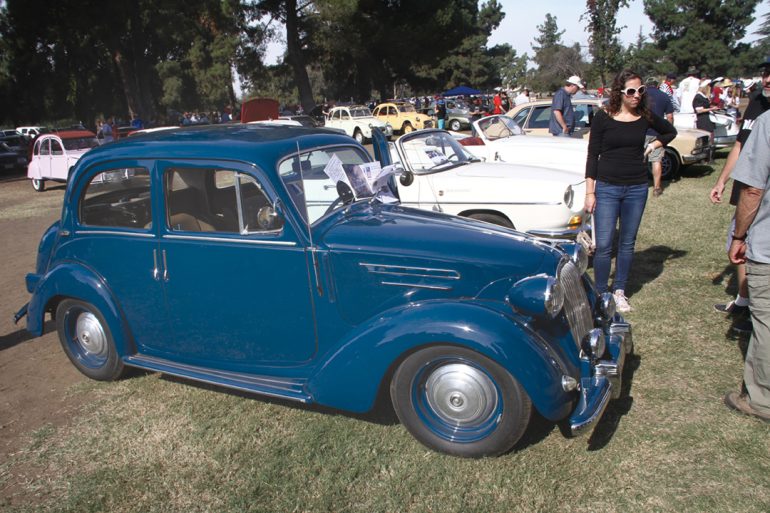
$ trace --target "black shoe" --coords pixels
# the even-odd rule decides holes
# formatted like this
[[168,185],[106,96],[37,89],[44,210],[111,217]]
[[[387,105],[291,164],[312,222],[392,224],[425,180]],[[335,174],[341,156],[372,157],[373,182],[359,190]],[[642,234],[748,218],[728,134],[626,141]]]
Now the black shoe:
[[717,312],[729,315],[736,316],[747,314],[750,312],[748,306],[740,306],[736,304],[734,300],[728,303],[724,304],[715,304],[714,308]]
[[735,322],[731,328],[731,330],[737,333],[742,334],[748,334],[752,333],[753,329],[752,321],[749,319],[744,320]]

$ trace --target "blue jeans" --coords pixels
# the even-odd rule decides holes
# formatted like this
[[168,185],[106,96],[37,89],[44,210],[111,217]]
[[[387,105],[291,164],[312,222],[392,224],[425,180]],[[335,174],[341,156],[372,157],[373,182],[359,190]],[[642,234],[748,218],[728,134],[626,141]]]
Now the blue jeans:
[[596,205],[593,220],[596,237],[596,250],[594,258],[594,270],[596,286],[600,293],[607,291],[610,272],[612,247],[618,221],[620,225],[616,263],[614,290],[625,290],[633,257],[636,238],[646,203],[648,190],[647,184],[621,186],[596,181]]
[[445,127],[445,119],[438,119],[438,128],[440,129],[444,129]]

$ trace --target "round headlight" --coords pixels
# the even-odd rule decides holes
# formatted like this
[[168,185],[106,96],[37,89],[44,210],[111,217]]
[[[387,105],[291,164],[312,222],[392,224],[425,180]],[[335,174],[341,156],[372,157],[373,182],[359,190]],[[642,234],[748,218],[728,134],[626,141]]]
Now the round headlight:
[[571,259],[577,268],[580,275],[584,274],[588,267],[589,257],[587,252],[582,244],[575,244],[571,258]]
[[573,205],[574,195],[574,191],[571,185],[569,185],[565,191],[563,200],[566,206],[571,209]]
[[544,301],[545,310],[550,316],[555,318],[559,313],[563,307],[565,296],[563,288],[557,279],[553,277],[549,277],[547,283]]
[[604,292],[599,299],[599,304],[600,314],[603,319],[608,320],[614,316],[616,312],[616,305],[613,293],[608,292]]
[[592,357],[598,359],[604,354],[606,347],[604,334],[600,328],[594,328],[588,332],[582,340],[581,347],[585,353],[589,354]]

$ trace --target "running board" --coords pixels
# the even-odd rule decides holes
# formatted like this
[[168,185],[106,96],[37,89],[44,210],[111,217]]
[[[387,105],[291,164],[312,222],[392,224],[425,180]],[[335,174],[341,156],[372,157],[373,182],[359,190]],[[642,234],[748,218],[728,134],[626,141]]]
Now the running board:
[[297,401],[304,403],[312,403],[312,399],[305,391],[306,378],[281,378],[269,376],[262,376],[226,371],[216,370],[174,362],[159,358],[143,355],[132,355],[122,358],[123,363],[130,366],[174,376],[233,389]]

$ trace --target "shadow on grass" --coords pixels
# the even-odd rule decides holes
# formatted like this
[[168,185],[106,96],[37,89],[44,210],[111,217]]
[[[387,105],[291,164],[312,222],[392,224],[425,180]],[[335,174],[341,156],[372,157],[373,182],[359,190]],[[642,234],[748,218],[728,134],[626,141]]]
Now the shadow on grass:
[[680,174],[680,178],[699,178],[711,175],[716,171],[713,165],[705,164],[695,164],[685,167],[681,168]]
[[[20,328],[17,330],[8,334],[0,336],[0,351],[10,348],[38,337],[34,336],[24,328]],[[55,329],[55,323],[53,320],[45,321],[43,334]]]
[[631,409],[633,402],[633,397],[631,394],[634,374],[641,364],[641,357],[635,354],[632,354],[627,357],[622,376],[621,393],[619,398],[610,402],[604,414],[598,422],[588,440],[588,451],[594,451],[599,450],[605,447],[611,440],[618,427],[623,416],[627,414]]
[[629,280],[627,291],[627,295],[630,296],[641,290],[644,284],[654,281],[663,271],[664,265],[667,261],[684,257],[689,252],[682,250],[674,249],[667,246],[656,245],[634,254],[633,271]]

